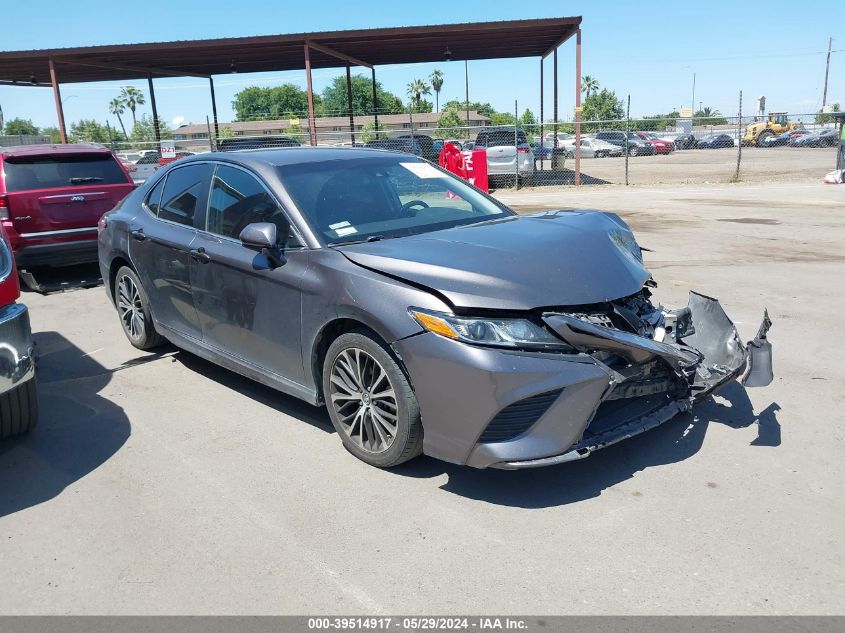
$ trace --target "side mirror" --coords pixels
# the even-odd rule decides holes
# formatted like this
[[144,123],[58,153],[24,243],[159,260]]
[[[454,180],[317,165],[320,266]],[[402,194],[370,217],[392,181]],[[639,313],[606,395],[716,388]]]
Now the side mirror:
[[239,236],[242,245],[247,248],[258,251],[275,267],[283,266],[286,261],[282,249],[289,233],[289,225],[284,229],[284,240],[280,243],[278,237],[279,229],[275,223],[265,222],[255,222],[247,225],[241,232]]

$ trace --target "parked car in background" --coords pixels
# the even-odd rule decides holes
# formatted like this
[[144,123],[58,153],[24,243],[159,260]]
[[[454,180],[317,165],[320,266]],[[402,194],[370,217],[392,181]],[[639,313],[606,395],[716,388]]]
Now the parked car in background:
[[429,136],[422,134],[416,134],[412,135],[401,135],[395,138],[400,139],[412,139],[419,145],[421,153],[420,156],[432,162],[437,163],[439,158],[440,149],[435,149],[434,140]]
[[838,135],[836,130],[818,130],[794,137],[787,144],[795,147],[820,147],[833,146],[838,144]]
[[835,128],[825,129],[819,133],[818,147],[834,147],[839,145],[840,137],[839,131]]
[[[617,157],[623,155],[623,148],[599,139],[586,138],[581,140],[581,156],[587,158]],[[567,156],[571,157],[575,157],[575,152],[574,147],[567,150]]]
[[651,155],[655,154],[655,147],[650,141],[642,138],[633,132],[615,131],[600,131],[593,136],[597,139],[604,141],[617,146],[623,149],[627,146],[629,156],[647,155]]
[[693,149],[697,147],[697,138],[692,134],[679,135],[674,141],[675,148],[680,150],[685,149]]
[[110,151],[102,146],[85,144],[65,144],[61,145],[36,145],[0,148],[0,219],[10,242],[18,268],[22,270],[42,266],[62,266],[97,261],[96,229],[99,218],[119,203],[135,186],[128,172]]
[[731,147],[735,147],[734,139],[730,136],[726,134],[714,134],[703,137],[699,140],[697,145],[698,149],[714,149]]
[[656,154],[669,154],[675,150],[675,146],[672,141],[660,138],[656,133],[652,132],[638,131],[636,135],[645,140],[649,141],[654,146]]
[[523,130],[510,127],[496,127],[494,128],[483,128],[478,134],[475,140],[474,149],[485,149],[487,154],[488,172],[488,177],[495,178],[505,178],[517,180],[534,180],[535,166],[534,154]]
[[143,183],[149,178],[161,167],[160,162],[161,156],[160,152],[148,151],[134,163],[134,170],[128,170],[135,183]]
[[423,150],[417,138],[411,139],[410,135],[405,137],[399,137],[369,141],[364,144],[364,147],[372,149],[379,149],[406,153],[421,157],[423,157]]
[[450,173],[408,154],[358,149],[311,148],[197,155],[168,166],[100,221],[100,265],[106,290],[130,344],[145,351],[169,342],[215,363],[317,406],[325,404],[338,437],[349,452],[374,467],[392,467],[424,453],[457,464],[514,469],[563,463],[648,430],[692,408],[719,387],[747,373],[749,387],[772,382],[767,318],[748,348],[717,300],[691,291],[687,307],[670,309],[651,299],[655,283],[629,226],[614,213],[557,210],[523,217]]
[[800,129],[798,130],[791,130],[776,136],[770,135],[765,137],[760,141],[759,146],[764,147],[771,147],[787,145],[793,138],[803,136],[810,133],[805,129]]
[[13,254],[3,228],[0,226],[0,440],[32,430],[38,420],[38,406],[34,359],[34,349],[28,311],[25,305],[17,302],[20,296],[20,287]]
[[218,140],[217,145],[218,151],[234,151],[258,149],[289,147],[298,147],[302,144],[297,140],[288,136],[281,136],[266,135],[255,137],[237,137],[223,138]]

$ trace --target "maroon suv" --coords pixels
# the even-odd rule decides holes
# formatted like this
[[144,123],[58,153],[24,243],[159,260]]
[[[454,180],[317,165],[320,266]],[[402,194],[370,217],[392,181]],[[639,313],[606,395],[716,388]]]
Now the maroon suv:
[[110,150],[96,145],[80,144],[36,145],[0,148],[0,219],[10,242],[18,268],[23,269],[41,266],[61,266],[97,261],[97,222],[102,215],[117,205],[134,187],[132,179]]

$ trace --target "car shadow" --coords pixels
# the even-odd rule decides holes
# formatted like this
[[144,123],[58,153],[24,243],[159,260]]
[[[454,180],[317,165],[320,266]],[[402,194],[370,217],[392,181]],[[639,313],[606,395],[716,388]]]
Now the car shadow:
[[278,412],[298,419],[328,433],[335,432],[326,408],[312,405],[304,401],[257,382],[183,350],[179,350],[173,358],[188,369],[214,381],[224,387],[257,401]]
[[651,431],[596,452],[586,459],[550,467],[512,471],[491,469],[481,470],[449,464],[424,456],[387,472],[406,477],[431,478],[446,474],[449,480],[440,488],[454,494],[498,505],[536,509],[565,505],[600,496],[606,490],[631,478],[638,472],[649,468],[683,461],[699,451],[710,423],[719,423],[737,429],[758,425],[758,436],[750,445],[778,447],[781,442],[780,426],[777,420],[778,404],[772,403],[759,413],[755,413],[744,388],[734,381],[725,386],[718,396],[701,402],[691,414],[684,414]]
[[57,332],[34,333],[37,362],[39,417],[37,426],[29,434],[0,442],[0,517],[37,505],[55,497],[68,487],[102,465],[122,447],[130,435],[130,422],[122,408],[100,394],[110,381],[113,373],[126,367],[156,359],[159,355],[147,355],[115,369],[107,369]]

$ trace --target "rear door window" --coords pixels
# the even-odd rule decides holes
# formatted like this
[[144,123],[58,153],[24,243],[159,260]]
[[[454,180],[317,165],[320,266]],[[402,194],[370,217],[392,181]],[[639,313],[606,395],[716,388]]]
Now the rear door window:
[[98,185],[125,184],[130,182],[114,157],[110,154],[81,154],[75,155],[34,156],[30,157],[7,157],[4,163],[6,190],[12,192],[40,189],[64,188],[85,185]]
[[194,218],[197,210],[204,209],[212,166],[208,163],[198,163],[174,169],[167,174],[157,214],[159,218],[189,226],[194,226]]

